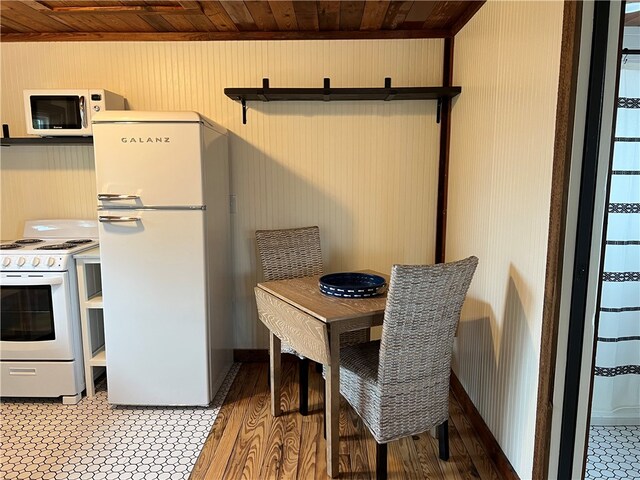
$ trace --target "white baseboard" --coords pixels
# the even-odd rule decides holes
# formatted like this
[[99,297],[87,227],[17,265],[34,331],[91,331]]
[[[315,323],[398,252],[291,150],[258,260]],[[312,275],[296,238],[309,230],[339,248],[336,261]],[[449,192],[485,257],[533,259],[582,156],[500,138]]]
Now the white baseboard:
[[634,408],[621,408],[611,412],[596,412],[592,411],[591,420],[591,426],[617,426],[640,425],[640,407],[636,407]]

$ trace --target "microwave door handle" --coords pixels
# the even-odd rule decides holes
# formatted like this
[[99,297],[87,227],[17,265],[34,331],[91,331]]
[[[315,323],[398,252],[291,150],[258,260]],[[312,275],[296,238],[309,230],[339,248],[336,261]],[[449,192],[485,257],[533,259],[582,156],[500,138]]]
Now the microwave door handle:
[[79,100],[79,105],[80,115],[82,126],[83,128],[87,128],[87,119],[86,110],[85,97],[80,95]]

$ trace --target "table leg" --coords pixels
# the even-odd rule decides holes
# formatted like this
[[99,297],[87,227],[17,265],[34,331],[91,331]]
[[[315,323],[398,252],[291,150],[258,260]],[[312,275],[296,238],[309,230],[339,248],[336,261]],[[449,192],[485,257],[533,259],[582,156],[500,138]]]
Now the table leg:
[[281,414],[280,393],[281,354],[281,340],[274,334],[270,331],[270,372],[271,394],[271,412],[273,416],[278,416]]
[[336,332],[332,335],[330,331],[329,337],[330,347],[330,362],[326,369],[325,392],[326,409],[325,407],[326,422],[327,472],[330,477],[335,478],[339,476],[339,418],[340,412],[339,408],[340,392],[340,335]]

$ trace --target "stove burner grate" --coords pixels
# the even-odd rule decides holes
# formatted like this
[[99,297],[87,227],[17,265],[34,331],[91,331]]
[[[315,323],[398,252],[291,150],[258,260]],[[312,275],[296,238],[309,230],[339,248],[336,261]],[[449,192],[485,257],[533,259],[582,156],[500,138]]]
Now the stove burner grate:
[[16,240],[15,243],[17,244],[24,245],[40,243],[44,242],[44,240],[40,239],[30,238],[26,238],[24,239]]
[[75,248],[76,245],[70,243],[64,242],[66,243],[63,243],[47,245],[40,247],[36,248],[36,250],[65,250]]
[[70,244],[77,245],[89,243],[93,240],[89,239],[71,239],[73,240],[69,240],[65,241],[65,243]]
[[21,245],[17,243],[10,243],[8,244],[1,244],[0,246],[0,250],[9,250],[22,248],[22,245]]

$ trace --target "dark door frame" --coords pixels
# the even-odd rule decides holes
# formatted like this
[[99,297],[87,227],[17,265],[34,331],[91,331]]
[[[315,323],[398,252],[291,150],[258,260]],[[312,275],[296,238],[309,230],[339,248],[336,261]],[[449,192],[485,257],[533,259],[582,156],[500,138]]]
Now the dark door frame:
[[[605,105],[605,93],[607,54],[610,35],[610,1],[600,1],[593,4],[593,24],[586,109],[581,167],[573,268],[571,273],[572,285],[570,295],[567,343],[558,345],[558,326],[560,319],[560,309],[562,274],[567,215],[566,215],[571,157],[571,145],[575,109],[577,73],[580,43],[582,6],[576,2],[572,8],[565,5],[565,11],[558,108],[549,237],[539,381],[533,478],[545,479],[548,475],[556,358],[557,350],[566,351],[566,364],[563,389],[561,412],[558,470],[554,478],[572,478],[575,454],[585,455],[587,451],[575,452],[580,389],[586,372],[582,371],[582,360],[585,347],[590,347],[595,355],[595,345],[584,345],[585,322],[590,284],[592,237],[598,185],[598,164],[600,160],[602,130],[611,129],[611,143],[609,151],[613,148],[613,125],[603,124],[603,109]],[[622,35],[624,4],[623,2],[618,38]],[[571,79],[570,87],[563,91],[563,86],[567,79]],[[616,96],[619,71],[619,67],[616,76]]]
[[600,141],[602,129],[607,127],[603,124],[603,106],[609,32],[609,22],[610,6],[609,2],[595,2],[594,12],[592,42],[584,144],[578,211],[578,216],[573,273],[573,285],[571,293],[567,355],[562,412],[558,474],[558,478],[571,478],[573,469],[577,428],[577,408],[579,397],[581,376],[582,364],[583,344],[587,307],[595,204],[597,189],[598,164],[600,156]]

